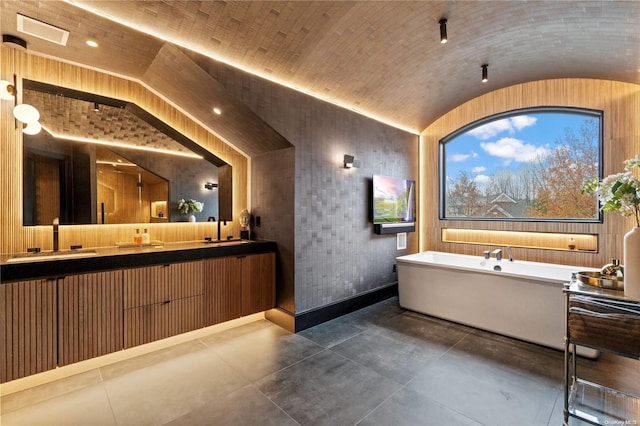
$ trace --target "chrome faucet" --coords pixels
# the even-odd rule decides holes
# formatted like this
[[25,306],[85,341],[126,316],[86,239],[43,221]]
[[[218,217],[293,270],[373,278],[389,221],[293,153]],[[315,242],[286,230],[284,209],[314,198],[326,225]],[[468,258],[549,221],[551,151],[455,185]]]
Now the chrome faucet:
[[59,218],[55,218],[53,221],[53,250],[54,252],[59,251]]
[[490,254],[493,254],[498,261],[502,259],[502,250],[500,249],[496,249]]
[[218,222],[217,231],[217,240],[220,241],[221,239],[221,223],[223,222],[225,227],[227,225],[226,220],[227,219],[219,218]]
[[513,261],[512,249],[511,246],[508,246],[507,249],[508,257],[510,262],[514,262]]

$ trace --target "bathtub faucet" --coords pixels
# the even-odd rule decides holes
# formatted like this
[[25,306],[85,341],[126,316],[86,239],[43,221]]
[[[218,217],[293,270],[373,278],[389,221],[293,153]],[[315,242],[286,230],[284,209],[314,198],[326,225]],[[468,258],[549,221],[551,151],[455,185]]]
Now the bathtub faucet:
[[508,246],[507,249],[508,257],[510,262],[514,262],[513,261],[512,249],[511,246]]
[[500,249],[496,249],[490,254],[493,254],[498,261],[502,259],[502,250]]

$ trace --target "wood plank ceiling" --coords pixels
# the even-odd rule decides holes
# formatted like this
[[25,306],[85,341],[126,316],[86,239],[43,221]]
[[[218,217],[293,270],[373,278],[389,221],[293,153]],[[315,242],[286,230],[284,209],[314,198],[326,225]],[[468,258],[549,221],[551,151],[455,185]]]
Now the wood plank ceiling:
[[[263,77],[288,85],[312,95],[373,117],[417,134],[440,116],[463,102],[493,90],[522,82],[565,77],[606,79],[640,83],[640,1],[461,1],[99,1],[77,0],[71,2],[2,0],[1,32],[22,36],[29,41],[29,50],[137,78],[142,78],[165,43],[172,43]],[[16,29],[16,12],[71,31],[69,45],[64,47],[18,33]],[[448,18],[448,43],[440,44],[438,20]],[[481,66],[489,63],[489,83],[481,84]],[[97,50],[87,47],[84,40],[94,39],[101,45]]]

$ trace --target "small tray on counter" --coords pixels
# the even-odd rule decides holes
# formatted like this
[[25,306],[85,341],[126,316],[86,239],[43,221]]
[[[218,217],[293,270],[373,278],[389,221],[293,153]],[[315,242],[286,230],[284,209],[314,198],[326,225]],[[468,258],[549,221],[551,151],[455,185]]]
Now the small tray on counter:
[[606,289],[613,290],[624,291],[624,277],[619,277],[607,275],[602,275],[600,272],[584,271],[577,273],[577,279],[583,284]]
[[162,246],[165,244],[161,241],[155,240],[150,241],[152,242],[146,243],[137,244],[133,242],[116,242],[116,246],[119,248],[130,248],[147,247],[151,247]]

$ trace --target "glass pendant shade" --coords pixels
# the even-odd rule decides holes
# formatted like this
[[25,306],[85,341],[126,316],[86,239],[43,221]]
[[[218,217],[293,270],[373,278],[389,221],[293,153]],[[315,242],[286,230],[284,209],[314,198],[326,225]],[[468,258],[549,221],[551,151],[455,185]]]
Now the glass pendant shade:
[[14,88],[12,83],[8,81],[4,80],[0,80],[0,99],[5,100],[13,100],[14,98]]
[[26,104],[20,104],[15,107],[13,111],[14,116],[20,121],[24,123],[32,123],[38,121],[40,117],[38,110],[34,107],[30,105]]
[[34,135],[38,134],[41,130],[42,127],[38,121],[34,121],[36,122],[29,123],[22,129],[23,133],[30,135]]

